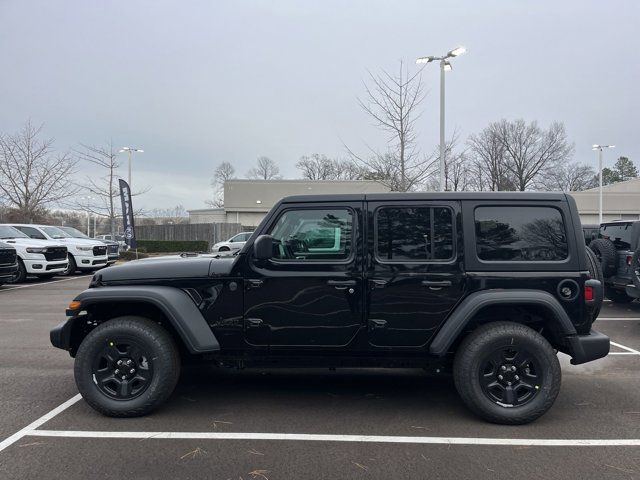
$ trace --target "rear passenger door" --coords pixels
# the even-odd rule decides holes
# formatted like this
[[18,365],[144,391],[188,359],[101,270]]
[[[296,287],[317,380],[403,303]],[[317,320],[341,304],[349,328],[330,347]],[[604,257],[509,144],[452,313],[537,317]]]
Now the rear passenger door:
[[464,289],[464,274],[462,264],[462,246],[460,242],[461,222],[459,202],[444,201],[420,202],[368,203],[368,258],[366,276],[368,287],[366,307],[370,344],[374,347],[421,347],[426,345],[461,297]]

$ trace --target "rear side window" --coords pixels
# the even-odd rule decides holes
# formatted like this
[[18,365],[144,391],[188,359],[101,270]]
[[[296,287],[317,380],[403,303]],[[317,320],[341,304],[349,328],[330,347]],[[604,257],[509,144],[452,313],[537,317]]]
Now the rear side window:
[[475,217],[476,247],[478,256],[481,260],[490,261],[561,261],[568,258],[568,249],[566,232],[561,212],[557,209],[552,207],[520,206],[515,207],[491,206],[475,208]]
[[626,250],[631,250],[631,238],[632,224],[610,224],[608,225],[603,225],[600,229],[600,234],[603,238],[608,239],[614,243],[617,249]]
[[380,261],[417,262],[440,261],[453,259],[453,213],[448,207],[382,207],[376,211],[376,225],[377,229],[376,244],[376,255]]

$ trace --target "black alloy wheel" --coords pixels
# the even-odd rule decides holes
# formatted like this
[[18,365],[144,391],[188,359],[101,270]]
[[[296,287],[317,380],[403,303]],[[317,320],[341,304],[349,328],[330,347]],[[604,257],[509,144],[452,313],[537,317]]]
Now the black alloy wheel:
[[498,405],[505,407],[524,405],[531,401],[537,394],[543,381],[542,370],[537,367],[533,356],[524,348],[505,346],[498,349],[486,357],[480,372],[480,383],[485,394]]
[[95,359],[92,370],[94,381],[99,390],[108,397],[117,400],[130,400],[142,394],[148,387],[153,377],[153,366],[145,346],[136,339],[122,337],[107,340],[104,346]]

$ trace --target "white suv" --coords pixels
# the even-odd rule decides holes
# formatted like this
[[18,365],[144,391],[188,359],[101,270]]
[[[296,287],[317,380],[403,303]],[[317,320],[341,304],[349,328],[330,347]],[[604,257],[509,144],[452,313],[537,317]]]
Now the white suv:
[[76,270],[85,271],[92,271],[106,266],[108,261],[107,250],[107,246],[99,240],[74,238],[59,228],[54,226],[23,224],[11,224],[16,228],[27,235],[31,238],[53,240],[67,246],[68,252],[68,267],[63,275],[72,275]]
[[8,283],[19,283],[24,281],[27,275],[33,275],[43,278],[48,278],[66,271],[68,267],[67,254],[67,247],[58,242],[49,240],[33,239],[16,229],[8,225],[0,224],[0,240],[5,243],[11,245],[16,251],[18,258],[18,270],[15,276]]

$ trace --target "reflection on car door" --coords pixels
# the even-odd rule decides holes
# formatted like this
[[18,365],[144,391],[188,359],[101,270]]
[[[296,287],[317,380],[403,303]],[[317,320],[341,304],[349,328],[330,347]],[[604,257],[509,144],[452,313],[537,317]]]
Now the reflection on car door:
[[344,346],[352,340],[363,325],[362,305],[363,285],[362,258],[362,202],[326,205],[318,204],[300,205],[279,211],[267,231],[274,237],[274,258],[261,265],[250,258],[245,295],[245,339],[251,345],[268,345],[272,348]]

